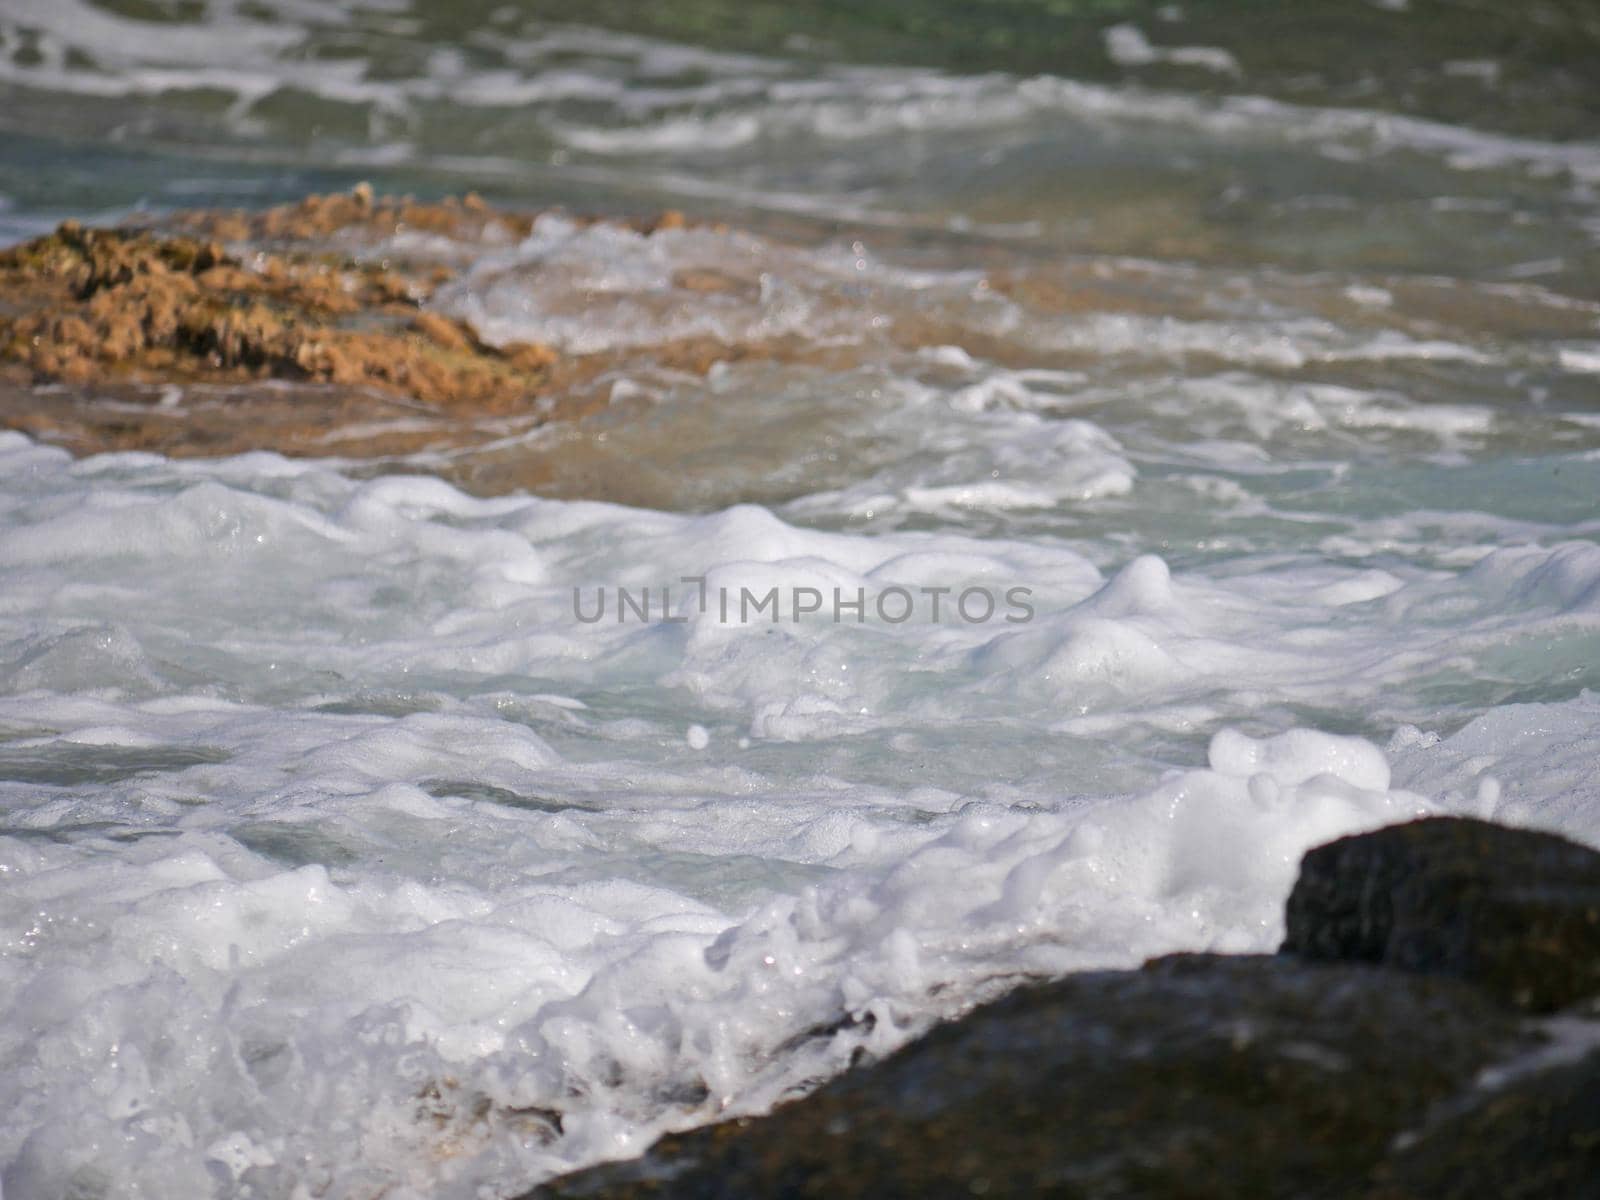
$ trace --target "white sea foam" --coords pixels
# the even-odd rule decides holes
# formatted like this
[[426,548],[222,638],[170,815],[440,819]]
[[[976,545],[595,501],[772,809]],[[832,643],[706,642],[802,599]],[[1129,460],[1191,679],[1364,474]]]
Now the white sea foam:
[[[1600,719],[1592,698],[1496,708],[1444,739],[1392,718],[1389,749],[1287,720],[1294,710],[1427,714],[1429,690],[1538,654],[1581,655],[1600,638],[1600,553],[1590,541],[1490,551],[1467,572],[1268,558],[1217,572],[1178,572],[1147,554],[1107,575],[1066,543],[934,531],[867,535],[809,530],[752,505],[696,516],[535,499],[475,500],[438,481],[397,477],[367,482],[264,454],[208,465],[129,455],[82,461],[6,434],[0,441],[0,791],[8,814],[0,848],[6,953],[0,961],[0,1160],[7,1194],[46,1195],[103,1184],[121,1195],[294,1194],[295,1186],[463,1197],[642,1147],[656,1130],[768,1105],[794,1086],[840,1069],[858,1045],[879,1053],[1015,976],[1121,963],[1174,948],[1272,949],[1298,854],[1325,838],[1425,811],[1484,811],[1597,840],[1600,799],[1583,767]],[[719,590],[1029,587],[1032,622],[739,617],[676,591],[682,623],[576,620],[571,589],[677,587],[686,574]],[[930,482],[920,500],[935,507],[971,498]]]
[[[582,353],[701,337],[733,345],[799,334],[819,343],[882,341],[899,325],[941,318],[975,336],[999,338],[1030,350],[1089,355],[1096,361],[1207,362],[1271,370],[1360,362],[1499,364],[1503,351],[1437,336],[1422,340],[1394,328],[1352,328],[1257,296],[1257,282],[1143,263],[1105,263],[1101,276],[1158,285],[1217,313],[1189,316],[1090,311],[1064,316],[1000,294],[980,271],[912,269],[886,260],[861,241],[804,250],[744,233],[711,229],[663,230],[647,236],[611,225],[581,225],[547,214],[522,244],[502,252],[478,255],[470,270],[437,294],[434,301],[497,343],[534,340]],[[958,400],[969,407],[991,407],[998,402],[1026,404],[1030,382],[1058,392],[1063,375],[1024,373],[979,382]],[[1584,361],[1580,351],[1562,349],[1561,361],[1570,371]],[[1225,285],[1243,295],[1224,305],[1211,298]],[[1083,279],[1068,279],[1062,292],[1086,291]]]
[[1239,64],[1232,54],[1222,48],[1201,46],[1158,47],[1136,26],[1125,23],[1108,28],[1103,35],[1108,56],[1118,65],[1134,67],[1163,63],[1196,67],[1223,74],[1236,76],[1241,74]]

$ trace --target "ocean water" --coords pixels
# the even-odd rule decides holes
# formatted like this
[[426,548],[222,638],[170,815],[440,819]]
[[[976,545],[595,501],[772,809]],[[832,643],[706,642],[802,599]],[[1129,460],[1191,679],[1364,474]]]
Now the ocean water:
[[[1496,15],[1431,3],[1325,3],[1288,31],[1226,3],[815,6],[442,4],[413,0],[0,0],[0,236],[199,204],[255,205],[349,184],[620,214],[677,206],[727,223],[644,235],[547,216],[521,244],[407,241],[463,267],[435,304],[497,339],[619,354],[608,409],[583,423],[399,461],[87,457],[0,432],[0,1187],[5,1197],[505,1197],[571,1167],[640,1152],[659,1132],[767,1108],[1023,979],[1185,950],[1271,951],[1300,853],[1332,837],[1428,812],[1480,814],[1600,843],[1600,111],[1582,68],[1600,35],[1583,4]],[[650,362],[650,348],[682,337],[792,347],[691,373]]]

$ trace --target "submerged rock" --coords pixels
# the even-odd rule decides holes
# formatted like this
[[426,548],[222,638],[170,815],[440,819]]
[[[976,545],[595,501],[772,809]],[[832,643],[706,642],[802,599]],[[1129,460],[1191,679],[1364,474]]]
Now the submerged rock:
[[[1065,1196],[1070,1197],[1592,1197],[1600,1170],[1600,1023],[1577,1014],[1539,1023],[1517,1011],[1580,996],[1600,957],[1583,929],[1597,855],[1558,838],[1473,822],[1429,820],[1344,840],[1308,854],[1291,908],[1290,952],[1275,957],[1173,956],[1136,971],[1090,973],[1021,989],[773,1113],[662,1138],[642,1159],[597,1167],[544,1184],[522,1200],[587,1197],[638,1198]],[[1529,944],[1513,946],[1518,920]]]
[[[378,195],[368,184],[360,184],[350,192],[308,196],[297,202],[259,210],[197,210],[176,214],[171,224],[181,232],[232,243],[254,242],[304,244],[353,235],[372,241],[392,238],[404,233],[438,235],[458,240],[506,244],[529,236],[537,214],[494,209],[475,193],[428,204],[410,198]],[[648,219],[622,223],[641,233],[688,227],[689,223],[682,213],[670,209]],[[597,224],[598,218],[566,218],[579,224]]]
[[1405,970],[1455,976],[1481,986],[1503,1000],[1532,1011],[1551,1011],[1600,992],[1600,854],[1554,835],[1459,818],[1433,818],[1339,840],[1308,852],[1287,905],[1285,950],[1308,959],[1377,962]]

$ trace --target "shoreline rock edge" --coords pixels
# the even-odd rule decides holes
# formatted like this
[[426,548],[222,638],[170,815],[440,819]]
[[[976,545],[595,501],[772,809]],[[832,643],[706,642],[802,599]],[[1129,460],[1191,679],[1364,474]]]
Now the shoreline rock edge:
[[1131,971],[1096,972],[1020,988],[763,1117],[732,1120],[662,1138],[640,1158],[601,1165],[544,1183],[516,1200],[856,1197],[1361,1197],[1366,1199],[1507,1197],[1575,1200],[1600,1194],[1600,852],[1551,835],[1445,816],[1346,838],[1308,852],[1288,907],[1289,936],[1278,956],[1172,955]]

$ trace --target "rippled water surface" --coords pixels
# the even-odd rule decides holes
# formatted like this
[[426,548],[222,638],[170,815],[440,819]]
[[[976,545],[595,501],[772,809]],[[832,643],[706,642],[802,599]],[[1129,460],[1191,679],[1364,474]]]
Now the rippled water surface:
[[[0,0],[0,234],[12,241],[72,217],[271,202],[359,181],[426,196],[471,189],[516,207],[634,215],[676,206],[711,222],[647,235],[546,215],[520,244],[399,242],[463,268],[432,302],[495,341],[542,340],[573,354],[616,353],[606,409],[582,422],[397,461],[84,458],[0,433],[0,1169],[6,1196],[506,1197],[561,1169],[640,1151],[659,1131],[764,1108],[1028,975],[1132,962],[1170,949],[1271,950],[1299,853],[1325,838],[1431,810],[1483,814],[1600,840],[1600,103],[1591,71],[1600,25],[1588,4],[1314,3],[1271,17],[1244,3],[671,5],[183,0]],[[729,348],[691,371],[651,349],[690,341]],[[617,618],[618,589],[650,594],[650,619]]]

